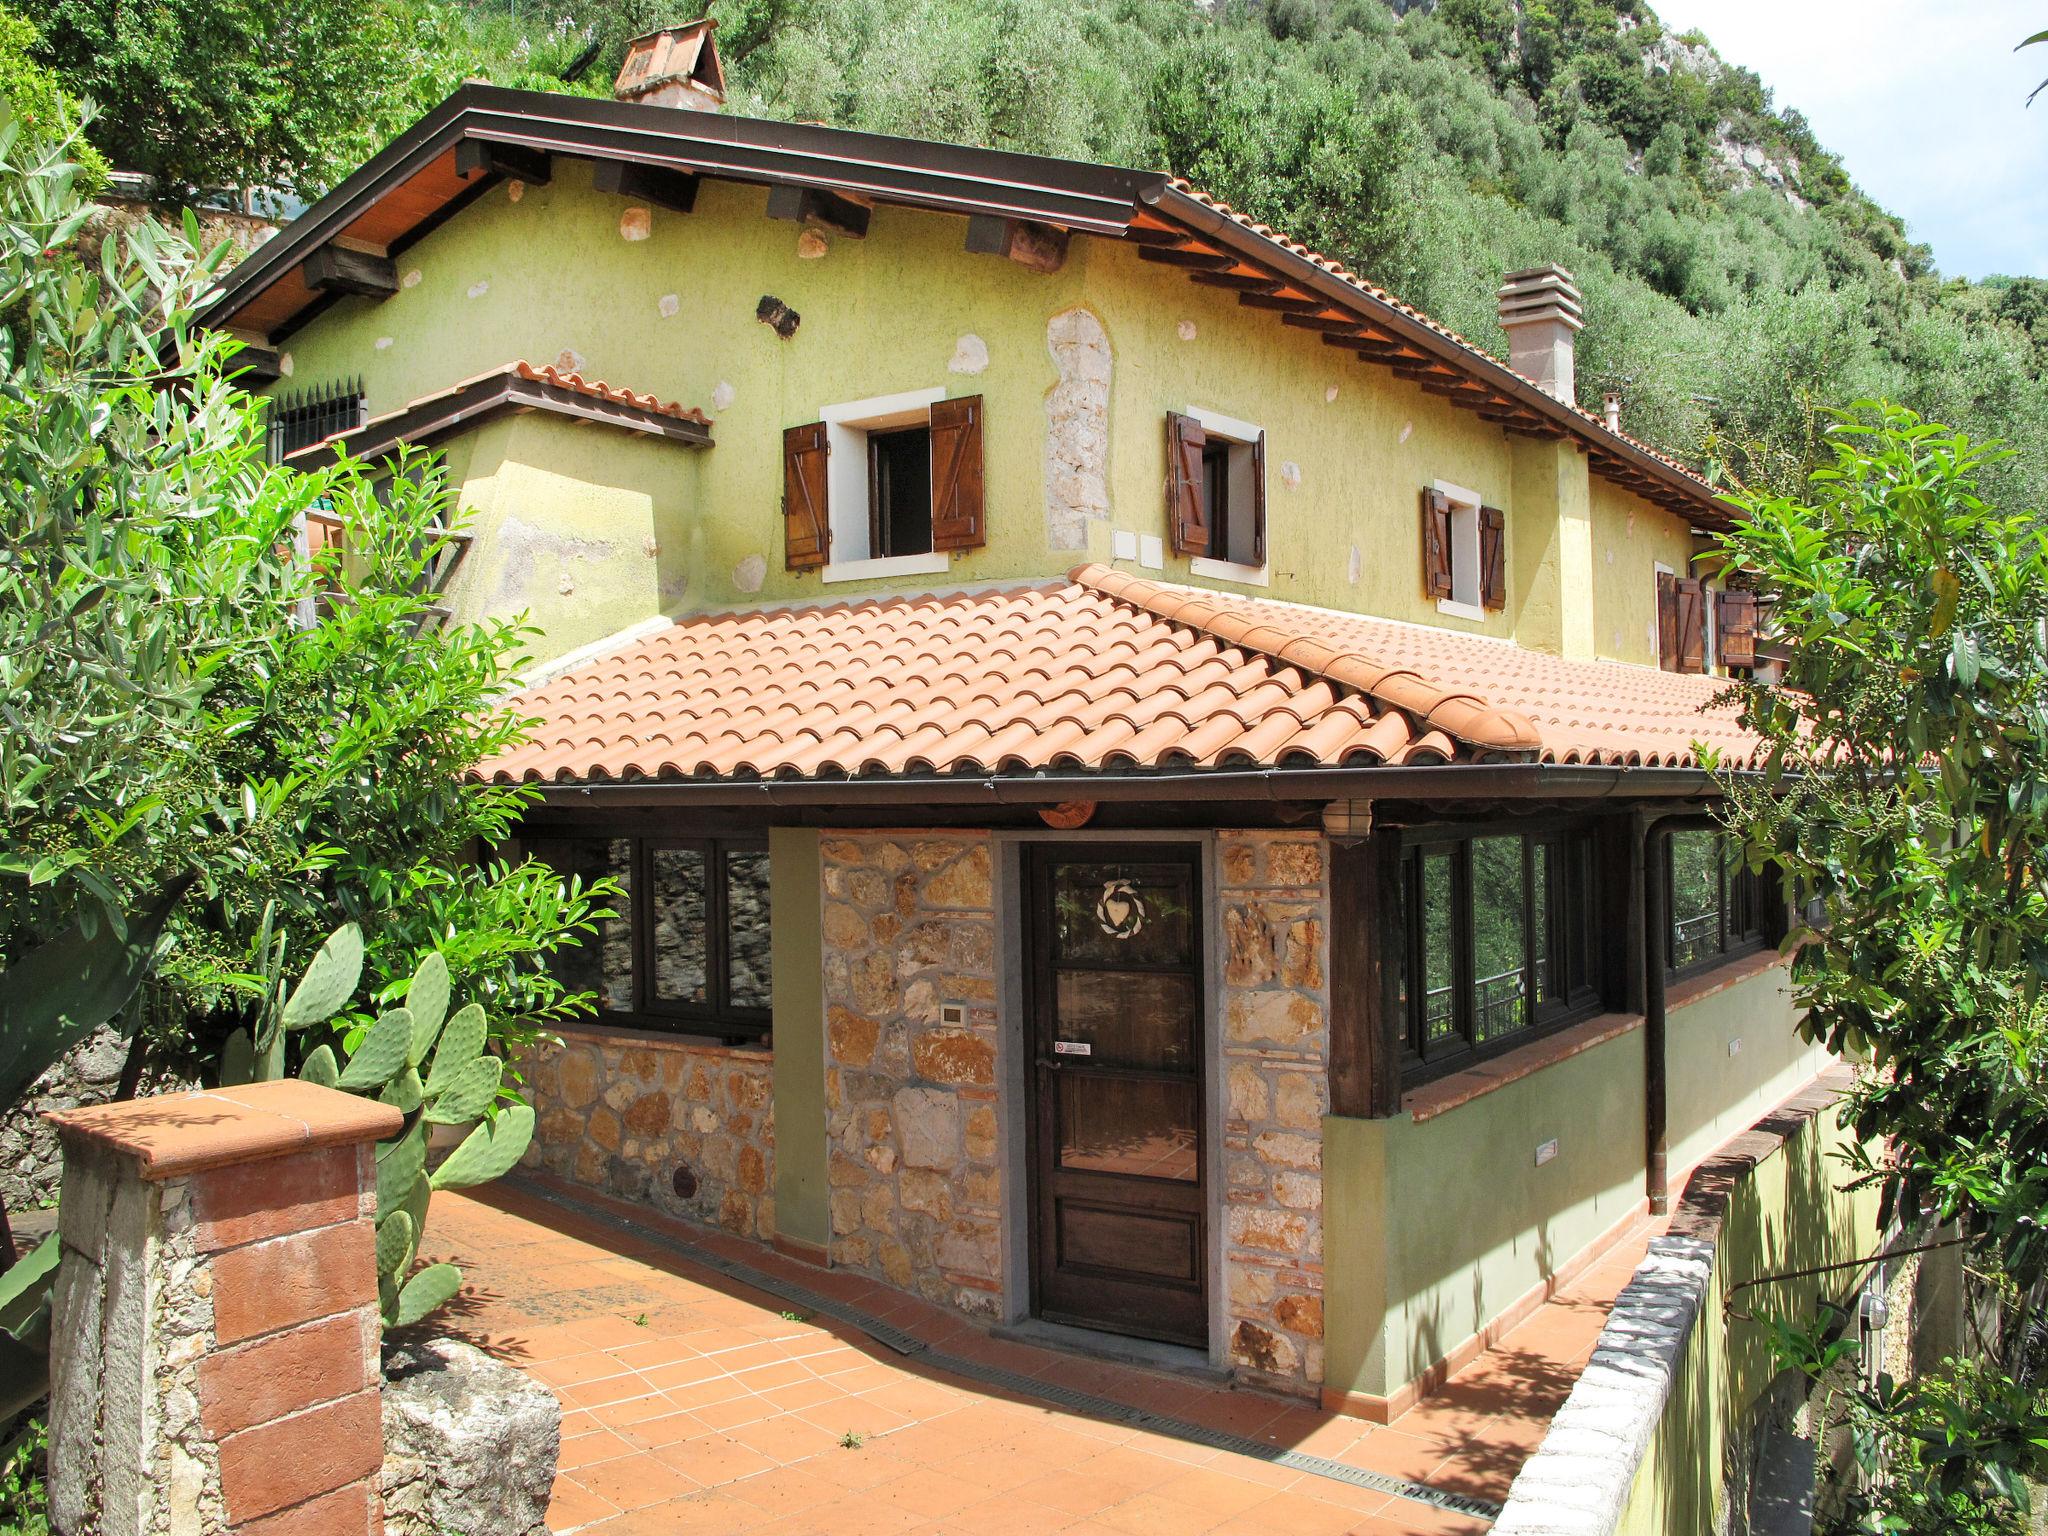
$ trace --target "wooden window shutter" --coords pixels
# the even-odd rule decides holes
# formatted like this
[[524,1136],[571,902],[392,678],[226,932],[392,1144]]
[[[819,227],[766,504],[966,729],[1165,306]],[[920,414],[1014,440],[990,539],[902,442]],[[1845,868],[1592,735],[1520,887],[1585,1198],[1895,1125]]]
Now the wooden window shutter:
[[1449,599],[1453,592],[1451,558],[1451,500],[1444,492],[1430,488],[1423,490],[1421,499],[1422,519],[1423,580],[1426,594],[1432,598]]
[[1680,578],[1673,581],[1678,653],[1677,671],[1702,674],[1705,670],[1705,584],[1698,579]]
[[1678,614],[1675,576],[1668,572],[1659,571],[1656,576],[1657,596],[1657,621],[1659,664],[1662,670],[1679,671]]
[[1266,436],[1262,430],[1253,445],[1253,504],[1252,508],[1253,528],[1250,564],[1263,567],[1266,562],[1267,538]]
[[1506,603],[1506,581],[1504,551],[1504,513],[1498,508],[1483,506],[1478,511],[1478,525],[1482,606],[1487,610],[1503,610]]
[[1185,556],[1208,556],[1211,551],[1204,496],[1203,457],[1207,434],[1194,418],[1170,412],[1166,417],[1168,470],[1166,493],[1169,542],[1173,554]]
[[1757,659],[1756,652],[1758,610],[1755,595],[1745,591],[1724,591],[1717,595],[1717,626],[1721,662],[1728,667],[1755,667]]
[[937,401],[930,408],[932,476],[932,546],[935,551],[974,549],[985,546],[982,396]]
[[829,559],[830,529],[828,510],[828,449],[825,423],[819,422],[785,429],[783,440],[785,468],[785,547],[786,569],[795,570],[823,567]]

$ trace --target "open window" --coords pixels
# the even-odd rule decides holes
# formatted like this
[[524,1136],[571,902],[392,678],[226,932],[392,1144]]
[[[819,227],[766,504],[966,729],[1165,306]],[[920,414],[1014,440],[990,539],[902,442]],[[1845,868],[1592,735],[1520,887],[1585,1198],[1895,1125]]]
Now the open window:
[[985,537],[982,450],[982,400],[979,396],[950,399],[935,388],[828,407],[821,421],[787,429],[784,435],[786,565],[793,570],[821,568],[824,581],[942,573],[949,567],[951,551],[982,547]]
[[1477,493],[1440,481],[1422,492],[1423,583],[1426,594],[1436,600],[1439,611],[1460,619],[1483,620],[1487,613],[1504,609],[1506,602],[1505,557],[1505,516],[1500,509],[1484,505]]
[[1702,674],[1708,669],[1708,641],[1707,616],[1710,593],[1703,580],[1681,577],[1661,565],[1656,569],[1659,666],[1665,671]]
[[1266,492],[1265,433],[1256,426],[1204,410],[1167,415],[1167,514],[1170,547],[1175,554],[1189,558],[1196,574],[1261,585],[1266,583]]

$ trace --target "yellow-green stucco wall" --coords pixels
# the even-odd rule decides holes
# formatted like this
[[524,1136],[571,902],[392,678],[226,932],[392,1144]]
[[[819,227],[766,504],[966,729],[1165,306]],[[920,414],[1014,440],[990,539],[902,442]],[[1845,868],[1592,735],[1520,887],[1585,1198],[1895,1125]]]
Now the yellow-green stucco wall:
[[[1828,1282],[1809,1279],[1750,1288],[1725,1320],[1719,1300],[1751,1279],[1852,1260],[1873,1250],[1877,1236],[1878,1191],[1873,1186],[1847,1192],[1843,1153],[1852,1139],[1832,1110],[1822,1110],[1736,1185],[1730,1195],[1703,1307],[1682,1357],[1658,1426],[1635,1478],[1617,1530],[1619,1536],[1650,1536],[1725,1529],[1720,1509],[1727,1442],[1779,1371],[1767,1345],[1768,1329],[1759,1314],[1807,1307]],[[1860,1270],[1847,1270],[1834,1278],[1833,1294],[1841,1298],[1860,1281]]]
[[773,997],[776,1234],[822,1250],[829,1242],[822,963],[821,875],[818,833],[810,828],[770,828],[770,902]]
[[[621,237],[625,200],[592,190],[588,165],[563,159],[548,186],[499,187],[397,258],[404,286],[386,301],[346,297],[281,343],[293,369],[281,390],[360,374],[373,417],[513,360],[574,363],[586,377],[698,406],[714,417],[714,447],[700,452],[589,424],[517,425],[501,453],[479,455],[505,482],[467,493],[479,510],[505,504],[523,527],[560,513],[548,536],[624,546],[618,581],[552,604],[540,568],[560,561],[505,553],[530,579],[471,578],[465,612],[529,612],[549,631],[546,651],[570,649],[554,618],[579,635],[686,608],[857,596],[877,582],[834,583],[783,569],[781,432],[835,404],[921,388],[984,396],[988,547],[954,556],[949,573],[880,583],[892,590],[1057,575],[1083,561],[1113,558],[1112,530],[1164,535],[1164,413],[1198,406],[1262,426],[1267,434],[1270,585],[1264,595],[1510,637],[1541,649],[1579,648],[1652,663],[1645,624],[1596,624],[1586,584],[1652,593],[1650,525],[1684,545],[1683,522],[1595,479],[1575,445],[1520,441],[1375,367],[1113,242],[1076,237],[1063,268],[1050,275],[963,250],[961,217],[878,207],[866,239],[828,237],[823,257],[801,257],[797,226],[765,217],[765,190],[706,181],[691,215],[652,208],[647,239]],[[1108,518],[1087,522],[1085,548],[1053,548],[1048,515],[1048,410],[1061,376],[1047,338],[1050,321],[1079,306],[1099,321],[1111,351],[1105,481]],[[1421,591],[1419,491],[1439,479],[1466,487],[1507,512],[1508,608],[1478,624],[1442,615]],[[787,341],[754,317],[767,293],[801,313],[801,325]],[[984,371],[948,371],[966,336],[987,347]],[[1602,542],[1602,529],[1633,505],[1638,536]],[[642,556],[634,532],[653,522],[664,554]],[[1168,554],[1163,579],[1208,584]]]
[[[1327,1386],[1336,1391],[1388,1398],[1428,1370],[1638,1210],[1645,1195],[1644,1042],[1637,1027],[1426,1120],[1328,1118],[1325,1123]],[[1667,1045],[1671,1170],[1686,1169],[1805,1085],[1826,1065],[1826,1055],[1799,1042],[1780,967],[1670,1010]],[[1536,1150],[1554,1139],[1557,1154],[1538,1167]],[[1731,1057],[1726,1042],[1739,1036],[1744,1048]]]

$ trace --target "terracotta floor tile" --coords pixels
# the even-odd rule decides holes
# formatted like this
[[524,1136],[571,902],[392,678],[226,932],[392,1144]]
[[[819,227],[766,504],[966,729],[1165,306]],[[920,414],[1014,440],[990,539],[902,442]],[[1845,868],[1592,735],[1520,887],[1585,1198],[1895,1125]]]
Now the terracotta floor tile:
[[664,1502],[698,1490],[700,1482],[649,1452],[639,1452],[628,1456],[598,1463],[578,1471],[577,1482],[621,1511],[629,1511]]
[[785,1359],[736,1371],[736,1378],[751,1391],[758,1393],[777,1387],[787,1386],[799,1382],[809,1382],[819,1379],[799,1360]]
[[931,1532],[970,1533],[974,1536],[1056,1536],[1074,1524],[1077,1518],[1069,1512],[1034,1502],[1005,1497],[991,1499],[964,1507],[954,1515],[930,1527]]
[[1353,1536],[1486,1536],[1492,1525],[1490,1521],[1451,1513],[1422,1502],[1398,1497],[1391,1500],[1383,1510],[1362,1520],[1352,1528]]
[[876,1503],[868,1492],[816,1507],[800,1516],[800,1527],[816,1536],[896,1536],[930,1523],[926,1518],[906,1507]]
[[569,1471],[646,1449],[629,1441],[613,1430],[602,1429],[591,1433],[565,1438],[561,1441],[557,1464],[559,1470]]
[[611,1354],[603,1351],[588,1351],[535,1362],[525,1367],[534,1378],[553,1388],[563,1388],[627,1373],[630,1369]]
[[651,1395],[656,1389],[636,1373],[628,1371],[622,1374],[558,1389],[557,1396],[565,1405],[596,1410],[629,1399]]
[[647,1418],[614,1431],[617,1437],[639,1450],[652,1450],[713,1432],[703,1422],[688,1412],[672,1412],[660,1416]]
[[550,1531],[557,1532],[576,1530],[596,1521],[610,1517],[619,1512],[613,1504],[586,1489],[573,1478],[566,1475],[557,1475],[546,1517]]
[[705,1487],[717,1487],[774,1469],[775,1463],[749,1447],[726,1435],[712,1434],[674,1443],[651,1453]]
[[832,1432],[836,1437],[851,1433],[866,1437],[875,1437],[906,1429],[914,1422],[886,1406],[869,1402],[863,1397],[849,1396],[802,1411],[801,1416],[808,1421]]
[[1233,1516],[1272,1498],[1272,1490],[1264,1484],[1248,1483],[1239,1474],[1241,1462],[1233,1457],[1228,1470],[1211,1467],[1192,1468],[1169,1479],[1155,1490],[1159,1494],[1204,1510],[1214,1509],[1222,1517]]
[[766,1390],[759,1394],[783,1413],[797,1413],[844,1399],[849,1395],[827,1381],[816,1378]]
[[767,1400],[747,1391],[721,1401],[693,1408],[692,1412],[714,1430],[730,1431],[777,1415],[776,1407]]
[[1364,1513],[1290,1493],[1280,1493],[1252,1506],[1215,1527],[1210,1536],[1348,1536]]
[[1410,1436],[1391,1429],[1381,1429],[1364,1437],[1341,1458],[1347,1464],[1364,1468],[1407,1480],[1422,1480],[1451,1454],[1433,1438]]
[[592,1528],[596,1536],[729,1536],[746,1530],[758,1511],[741,1501],[716,1492],[701,1492],[622,1515]]
[[790,1415],[779,1415],[731,1431],[732,1438],[779,1465],[786,1465],[838,1448],[838,1437],[801,1418]]
[[955,1515],[968,1504],[981,1502],[985,1491],[975,1487],[972,1482],[949,1470],[918,1468],[902,1477],[867,1490],[865,1497],[885,1505],[909,1510],[927,1519],[936,1519]]
[[1095,1516],[1096,1521],[1127,1536],[1190,1536],[1210,1530],[1227,1518],[1227,1512],[1202,1510],[1155,1492],[1142,1493]]
[[773,1519],[796,1513],[846,1497],[846,1489],[831,1478],[808,1466],[789,1465],[725,1485],[724,1492],[757,1508],[763,1518]]

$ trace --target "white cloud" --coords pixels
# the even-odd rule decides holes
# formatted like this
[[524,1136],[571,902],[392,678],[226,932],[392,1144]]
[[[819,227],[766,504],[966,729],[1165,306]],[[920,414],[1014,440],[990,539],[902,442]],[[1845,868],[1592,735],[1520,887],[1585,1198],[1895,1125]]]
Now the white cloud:
[[1906,218],[1912,237],[1930,244],[1943,271],[1977,277],[1993,271],[2048,277],[2048,94],[2029,111],[2025,97],[2048,73],[2048,46],[2014,52],[2015,44],[2044,25],[2039,0],[1980,0],[1932,6],[1911,0],[1652,0],[1671,30],[1701,29],[1728,60],[1754,70],[1774,92],[1776,104],[1804,112],[1821,143],[1842,156],[1850,176],[1885,207]]

